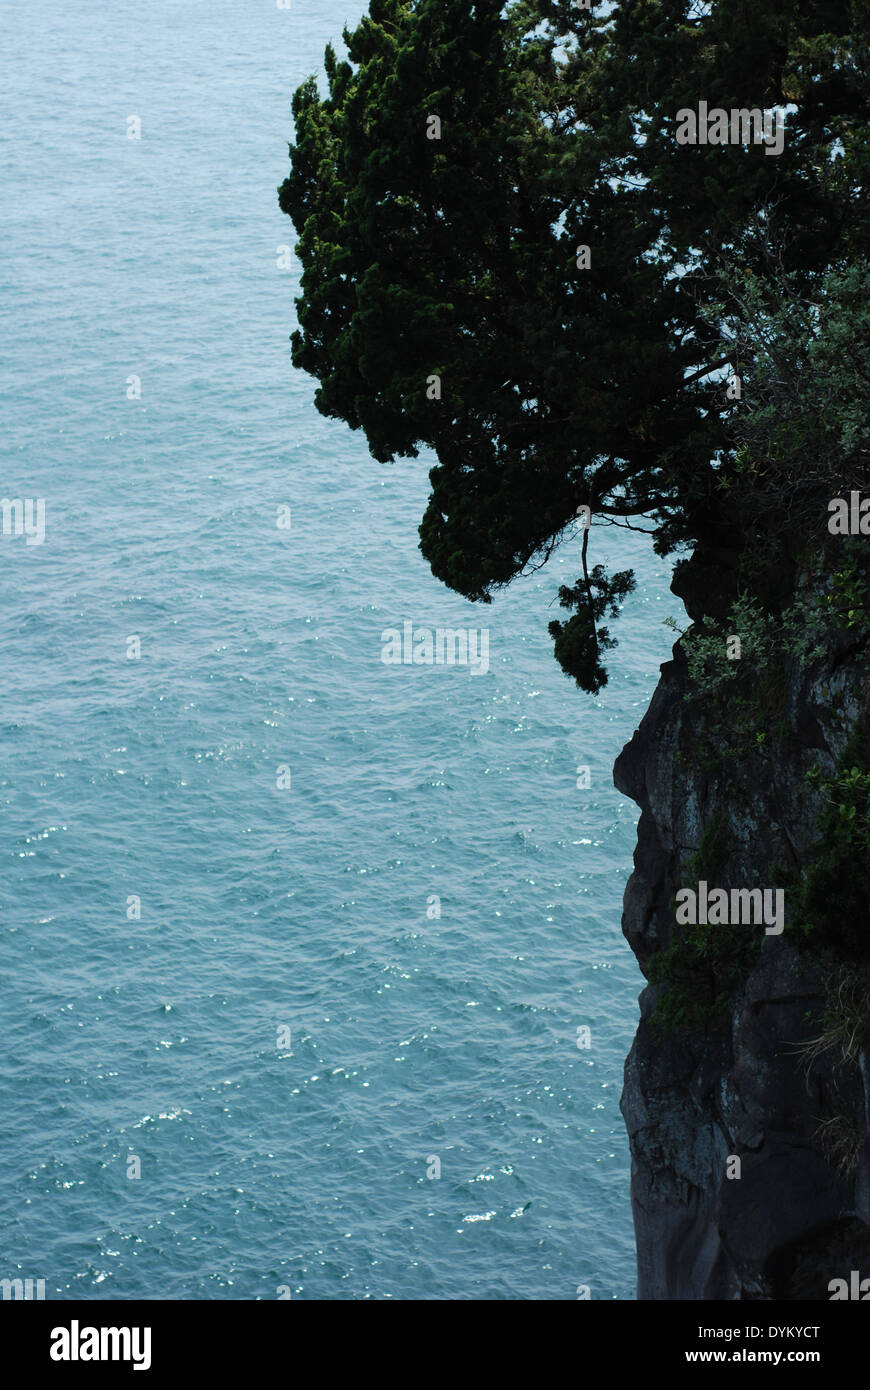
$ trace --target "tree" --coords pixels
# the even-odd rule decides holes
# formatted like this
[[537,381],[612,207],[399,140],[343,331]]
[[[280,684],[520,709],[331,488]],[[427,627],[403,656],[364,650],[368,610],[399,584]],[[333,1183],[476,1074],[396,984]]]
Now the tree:
[[[371,0],[369,15],[345,37],[347,61],[326,50],[327,96],[311,77],[294,95],[295,142],[278,201],[297,227],[303,275],[292,361],[318,379],[317,409],[363,430],[376,460],[416,457],[422,445],[435,451],[431,497],[420,527],[421,548],[436,576],[467,598],[488,602],[494,590],[550,555],[583,505],[598,522],[626,525],[643,518],[662,555],[704,539],[740,546],[739,530],[723,480],[737,475],[733,414],[721,377],[735,370],[736,343],[716,314],[725,274],[771,282],[772,264],[802,293],[818,288],[826,271],[866,252],[870,33],[865,0],[775,0],[762,6],[686,0],[636,0],[590,11],[560,0]],[[584,544],[583,576],[559,597],[575,613],[566,625],[551,623],[558,659],[581,686],[594,692],[607,680],[600,654],[614,640],[596,624],[630,588],[630,576],[587,570]],[[727,108],[790,106],[784,149],[772,158],[757,144],[679,146],[675,138],[677,111],[704,101]]]

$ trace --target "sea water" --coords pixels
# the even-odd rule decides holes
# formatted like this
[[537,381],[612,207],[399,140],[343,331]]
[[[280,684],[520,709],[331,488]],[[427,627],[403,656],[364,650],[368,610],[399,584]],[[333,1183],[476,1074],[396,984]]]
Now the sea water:
[[[360,0],[136,0],[35,0],[3,9],[2,182],[2,497],[44,504],[44,539],[0,535],[0,963],[3,1005],[0,1277],[45,1279],[47,1298],[569,1299],[635,1296],[627,1140],[617,1104],[643,980],[620,931],[621,900],[634,846],[637,808],[612,788],[611,764],[641,718],[671,644],[663,618],[680,610],[646,538],[595,526],[594,559],[637,568],[639,583],[617,624],[610,684],[593,699],[560,673],[547,631],[559,584],[577,580],[581,534],[567,540],[547,567],[481,607],[461,600],[434,580],[416,546],[431,459],[379,466],[361,436],[315,412],[313,380],[293,370],[288,349],[300,272],[275,192],[287,171],[291,93],[364,10]],[[383,661],[385,630],[487,630],[488,668]]]

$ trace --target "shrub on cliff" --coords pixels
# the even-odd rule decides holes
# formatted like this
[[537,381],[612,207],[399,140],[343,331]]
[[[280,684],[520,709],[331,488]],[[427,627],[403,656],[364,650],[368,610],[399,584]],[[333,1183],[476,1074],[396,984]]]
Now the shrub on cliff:
[[853,733],[835,773],[825,779],[815,767],[808,780],[823,794],[824,807],[819,824],[819,836],[797,888],[796,925],[805,943],[815,951],[826,951],[847,962],[870,962],[870,881],[862,870],[870,860],[870,734],[863,728]]

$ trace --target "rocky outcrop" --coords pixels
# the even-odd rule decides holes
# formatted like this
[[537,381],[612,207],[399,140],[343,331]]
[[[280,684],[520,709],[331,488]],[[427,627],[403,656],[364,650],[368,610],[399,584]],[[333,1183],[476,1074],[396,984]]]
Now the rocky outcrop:
[[[784,930],[779,937],[750,926],[764,941],[746,977],[718,1019],[711,1011],[707,1026],[663,1030],[653,1021],[665,984],[648,984],[641,995],[639,1027],[626,1065],[622,1109],[630,1137],[639,1299],[829,1299],[828,1283],[857,1269],[870,1277],[870,1068],[863,1047],[846,1056],[841,1047],[812,1048],[824,1009],[825,970],[790,938],[788,896]],[[809,791],[804,777],[812,763],[833,771],[868,692],[847,647],[838,642],[807,672],[788,664],[768,695],[777,732],[730,762],[711,746],[710,713],[702,697],[691,695],[681,642],[665,665],[648,713],[615,765],[614,784],[641,807],[634,871],[625,892],[623,931],[646,975],[652,958],[675,940],[674,893],[679,886],[693,886],[689,867],[711,825],[727,825],[727,839],[715,882],[718,887],[775,887],[804,864],[818,835],[819,796]],[[704,564],[693,560],[673,583],[696,622],[710,588]]]

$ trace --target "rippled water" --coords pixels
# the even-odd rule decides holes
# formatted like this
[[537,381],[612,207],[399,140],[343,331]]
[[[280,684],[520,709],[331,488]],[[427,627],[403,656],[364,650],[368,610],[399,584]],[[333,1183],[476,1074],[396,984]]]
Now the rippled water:
[[[638,566],[639,590],[625,605],[609,687],[594,701],[560,674],[546,629],[557,584],[576,578],[577,546],[486,608],[465,603],[434,581],[415,546],[428,464],[376,465],[359,436],[313,410],[314,383],[289,365],[297,263],[280,270],[278,247],[295,239],[274,192],[285,174],[291,93],[363,5],[328,0],[119,3],[32,0],[0,18],[8,74],[0,130],[3,188],[2,495],[46,498],[45,543],[0,539],[0,855],[0,954],[4,1023],[0,1212],[0,1275],[45,1278],[48,1298],[275,1298],[281,1285],[296,1298],[571,1299],[584,1282],[598,1299],[634,1297],[627,1144],[617,1102],[642,979],[618,928],[637,810],[611,787],[611,763],[642,714],[669,648],[667,570],[640,537],[608,532],[596,558]],[[381,632],[403,624],[490,629],[490,672],[382,663]],[[591,1027],[592,1048],[577,1048],[579,1026]],[[127,138],[129,116],[141,119],[141,140]],[[578,789],[577,765],[586,763],[593,783]]]

